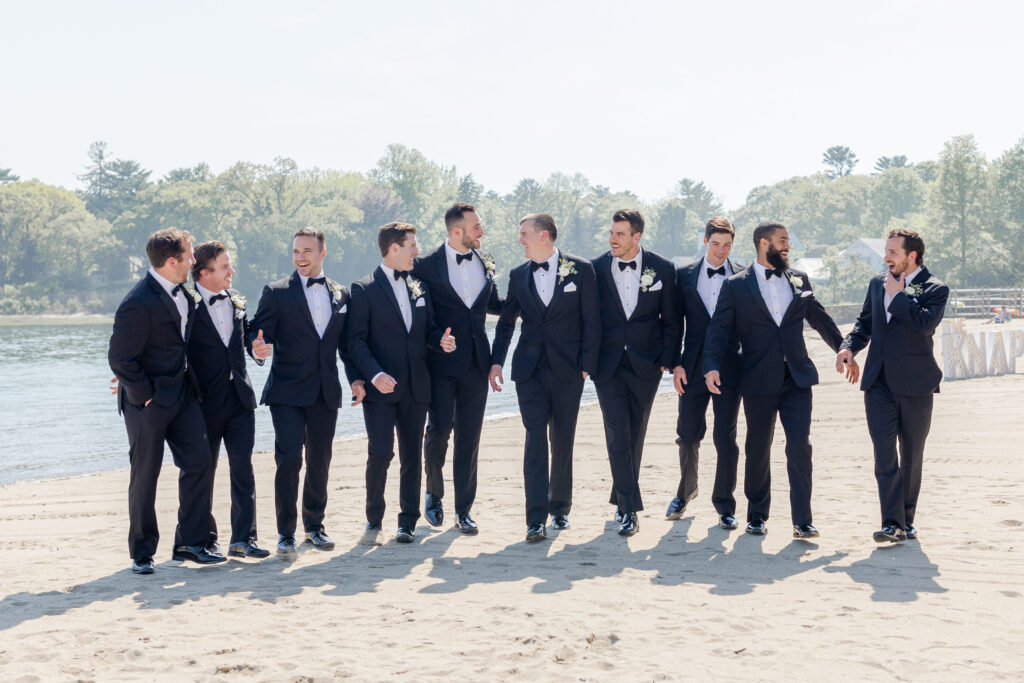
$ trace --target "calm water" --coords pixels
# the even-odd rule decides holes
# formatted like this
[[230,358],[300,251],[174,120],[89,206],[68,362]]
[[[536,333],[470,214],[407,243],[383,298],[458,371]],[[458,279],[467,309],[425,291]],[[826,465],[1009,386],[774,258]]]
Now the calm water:
[[[0,327],[0,483],[23,479],[51,478],[118,469],[128,466],[128,445],[123,420],[117,415],[115,397],[108,390],[111,375],[106,356],[112,322],[106,321],[84,324],[47,324]],[[510,365],[506,365],[504,391],[489,394],[486,414],[489,418],[518,413],[515,386],[509,379]],[[339,414],[336,439],[355,438],[365,433],[361,409],[344,405]],[[264,451],[273,449],[273,428],[268,408],[259,406],[256,419],[256,450]],[[249,363],[249,371],[259,397],[269,369]],[[583,402],[597,400],[592,382],[585,383]],[[666,375],[661,390],[671,391],[671,379]],[[492,338],[494,323],[488,323]]]

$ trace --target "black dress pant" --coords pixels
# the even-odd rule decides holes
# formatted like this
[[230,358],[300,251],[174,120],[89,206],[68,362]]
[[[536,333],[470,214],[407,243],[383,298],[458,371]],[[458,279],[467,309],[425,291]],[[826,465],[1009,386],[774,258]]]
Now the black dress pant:
[[294,536],[296,531],[299,476],[303,463],[303,447],[305,451],[305,473],[302,494],[302,519],[305,532],[322,531],[326,507],[329,471],[338,410],[327,405],[321,393],[313,404],[304,407],[276,404],[269,405],[275,432],[275,459],[277,468],[275,478],[275,502],[278,534],[282,536]]
[[891,391],[883,375],[864,394],[868,429],[874,446],[875,474],[878,487],[883,524],[892,523],[904,529],[913,524],[921,485],[924,447],[930,428],[934,394],[914,395],[895,395]]
[[620,363],[612,377],[602,383],[596,383],[596,390],[602,412],[606,442],[613,481],[609,502],[623,512],[638,512],[644,509],[638,482],[644,442],[653,402],[661,381],[661,375],[651,379],[640,379],[635,373],[627,355],[623,353]]
[[407,393],[396,403],[366,400],[362,403],[368,439],[368,455],[366,467],[366,517],[369,524],[381,526],[385,511],[385,500],[384,495],[389,465],[394,457],[394,438],[397,430],[400,465],[400,477],[398,526],[413,530],[420,514],[419,509],[421,478],[421,462],[424,425],[428,404],[416,401],[411,393]]
[[695,373],[696,377],[685,386],[685,393],[679,397],[679,407],[676,442],[678,446],[681,476],[676,495],[681,501],[688,502],[697,494],[698,448],[706,433],[706,414],[709,401],[712,406],[714,416],[713,439],[717,454],[716,472],[712,494],[712,504],[719,515],[735,516],[736,504],[734,493],[736,484],[739,449],[737,442],[737,421],[740,403],[740,395],[737,387],[723,384],[720,388],[721,394],[711,394],[700,374]]
[[541,362],[528,379],[516,383],[517,398],[526,434],[524,453],[524,475],[527,524],[546,523],[548,514],[555,515],[569,514],[572,502],[572,463],[574,438],[584,381],[582,374],[574,380],[566,381],[557,378],[545,361]]
[[809,438],[812,404],[812,389],[797,387],[787,371],[783,387],[779,393],[743,396],[743,403],[747,429],[745,448],[745,492],[748,502],[747,521],[768,520],[771,497],[770,457],[776,417],[782,422],[786,440],[785,449],[790,490],[790,498],[792,522],[796,526],[812,524],[810,499],[812,490],[812,450]]
[[123,415],[129,441],[130,479],[128,497],[129,501],[129,551],[132,559],[153,558],[157,549],[159,533],[155,504],[156,489],[164,455],[164,443],[170,448],[174,464],[179,468],[178,487],[179,505],[174,545],[204,545],[208,542],[211,517],[210,509],[213,475],[203,418],[198,402],[190,390],[182,391],[172,406],[164,407],[153,401],[147,406],[140,407],[124,402]]
[[[222,440],[228,456],[231,500],[231,544],[257,539],[255,499],[255,483],[252,462],[255,431],[255,411],[242,405],[236,392],[229,391],[223,405],[214,410],[203,409],[211,458],[211,466],[215,474],[219,458],[220,447]],[[210,535],[212,541],[219,537],[216,523],[211,514],[210,523]]]
[[443,467],[445,463],[449,440],[454,428],[453,471],[455,510],[457,514],[469,513],[476,496],[479,445],[488,391],[487,378],[474,363],[462,377],[431,376],[431,397],[423,446],[426,481],[426,491],[439,499],[444,497]]

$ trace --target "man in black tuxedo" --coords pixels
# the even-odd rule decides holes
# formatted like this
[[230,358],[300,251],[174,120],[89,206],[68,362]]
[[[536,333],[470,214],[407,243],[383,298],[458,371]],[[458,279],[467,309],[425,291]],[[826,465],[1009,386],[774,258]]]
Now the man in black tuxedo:
[[887,272],[871,279],[862,311],[851,333],[844,339],[837,357],[837,370],[841,371],[853,361],[854,354],[869,346],[861,386],[864,393],[868,428],[874,447],[875,471],[881,506],[882,528],[873,534],[878,543],[895,543],[917,538],[914,522],[920,488],[924,447],[930,427],[934,394],[939,391],[943,373],[934,359],[933,336],[943,316],[949,293],[948,287],[930,273],[923,263],[925,245],[918,232],[903,228],[891,230],[886,241]]
[[[217,240],[198,244],[194,251],[193,279],[201,299],[196,311],[196,321],[192,327],[187,346],[187,357],[197,379],[202,399],[200,405],[204,418],[211,457],[211,465],[215,473],[222,441],[227,452],[230,467],[231,533],[228,555],[263,559],[270,553],[257,545],[255,490],[252,456],[254,446],[256,397],[247,372],[244,349],[249,329],[244,297],[230,286],[234,270],[226,246]],[[210,545],[219,550],[216,522],[211,516]]]
[[[526,433],[524,453],[524,474],[526,499],[527,541],[536,542],[546,537],[547,514],[553,515],[553,527],[557,530],[568,529],[572,498],[572,455],[580,399],[585,378],[596,369],[600,338],[600,312],[595,271],[588,260],[561,253],[555,246],[557,227],[551,215],[529,214],[520,221],[520,241],[528,261],[510,271],[507,297],[504,302],[492,349],[489,379],[493,391],[500,391],[503,381],[502,370],[518,317],[523,317],[519,340],[513,356],[512,380],[516,382],[517,398]],[[550,438],[550,475],[549,470],[549,434]]]
[[739,383],[740,373],[739,343],[734,332],[727,344],[722,360],[720,394],[711,394],[703,380],[703,354],[707,329],[716,309],[725,280],[740,271],[729,258],[735,234],[734,226],[727,218],[713,217],[706,225],[704,240],[707,251],[703,259],[678,270],[676,277],[676,300],[679,310],[680,334],[675,343],[676,349],[683,348],[673,370],[674,385],[679,397],[677,436],[681,477],[677,492],[667,508],[666,519],[681,520],[689,502],[696,496],[699,445],[706,433],[706,412],[710,400],[714,414],[713,438],[717,454],[717,464],[711,501],[720,517],[720,527],[729,530],[737,528],[735,492],[739,449],[737,443],[737,419],[740,403]]
[[248,341],[253,354],[257,359],[273,354],[272,366],[261,399],[269,407],[275,431],[275,500],[278,535],[278,553],[289,557],[296,553],[295,538],[299,476],[305,447],[305,473],[302,496],[302,518],[306,541],[321,550],[332,550],[335,544],[326,533],[323,523],[327,499],[327,488],[333,441],[342,394],[337,365],[338,357],[343,360],[353,393],[358,398],[363,392],[362,382],[348,363],[345,351],[345,330],[350,296],[347,289],[323,274],[323,261],[326,255],[325,236],[319,228],[306,227],[297,231],[293,238],[292,258],[296,269],[291,276],[265,285],[255,316],[249,326]]
[[450,327],[454,337],[464,342],[450,354],[429,353],[428,361],[431,377],[431,394],[423,449],[426,480],[425,517],[432,526],[443,524],[444,466],[450,436],[454,426],[453,477],[456,520],[455,526],[461,533],[476,534],[479,528],[470,515],[476,493],[479,442],[486,405],[490,354],[490,346],[485,327],[487,313],[500,314],[501,302],[494,280],[494,261],[489,255],[480,251],[481,239],[484,233],[480,216],[471,204],[457,202],[447,211],[444,219],[449,238],[433,252],[415,260],[412,274],[427,285],[437,327]]
[[367,524],[363,544],[377,544],[385,510],[384,494],[389,464],[394,456],[394,439],[397,430],[400,465],[400,507],[396,542],[411,543],[415,537],[415,525],[419,515],[422,443],[427,408],[431,395],[431,380],[426,357],[432,351],[450,353],[456,349],[455,339],[448,328],[444,333],[435,328],[429,291],[421,280],[409,275],[418,252],[414,225],[394,221],[380,228],[378,242],[383,261],[373,274],[353,284],[348,340],[352,362],[360,375],[368,379],[363,410],[368,439],[368,456],[366,470],[366,510]]
[[620,535],[633,536],[639,529],[637,512],[644,509],[638,481],[644,441],[652,405],[665,369],[673,366],[678,347],[675,302],[675,269],[671,262],[652,251],[640,248],[645,220],[638,210],[619,210],[613,215],[609,239],[611,249],[593,260],[600,305],[601,343],[593,378],[604,420],[606,442],[613,481],[610,503],[616,506]]
[[194,319],[195,302],[190,291],[183,288],[193,261],[192,236],[186,231],[166,228],[151,235],[146,248],[151,267],[146,276],[133,287],[117,309],[107,358],[118,382],[118,409],[124,418],[129,441],[130,476],[129,493],[129,550],[133,560],[132,571],[138,574],[152,574],[159,533],[155,507],[156,488],[163,458],[165,441],[170,448],[175,465],[180,469],[178,481],[179,507],[172,558],[205,564],[223,562],[225,557],[208,551],[213,477],[203,418],[197,399],[195,378],[186,358],[186,346]]
[[747,533],[764,535],[771,499],[770,454],[776,418],[780,417],[786,436],[786,452],[794,537],[802,539],[818,537],[818,530],[813,526],[810,501],[812,484],[812,450],[809,438],[812,398],[811,387],[818,382],[817,370],[807,354],[802,332],[805,319],[837,353],[843,337],[821,304],[814,297],[807,274],[788,269],[788,230],[780,223],[762,222],[753,232],[758,260],[749,268],[725,281],[707,333],[703,359],[707,389],[713,394],[721,394],[723,365],[730,341],[736,335],[741,347],[742,369],[739,383],[747,426],[745,449],[745,492],[748,500]]

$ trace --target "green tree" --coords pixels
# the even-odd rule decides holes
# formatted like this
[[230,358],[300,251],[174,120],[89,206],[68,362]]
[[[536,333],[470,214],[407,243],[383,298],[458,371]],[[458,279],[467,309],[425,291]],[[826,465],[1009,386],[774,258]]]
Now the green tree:
[[484,189],[482,184],[475,182],[472,173],[459,177],[459,185],[457,197],[457,201],[473,204],[477,203],[483,193]]
[[106,142],[98,141],[91,145],[88,154],[91,164],[86,167],[86,172],[77,177],[87,185],[81,194],[90,213],[112,222],[134,203],[139,193],[149,185],[150,171],[142,169],[141,165],[136,161],[120,159],[109,159]]
[[829,180],[834,180],[851,174],[858,161],[856,154],[847,146],[831,146],[823,153],[822,163],[827,167],[826,174]]
[[875,173],[881,173],[892,168],[902,168],[908,165],[906,155],[898,155],[891,157],[885,156],[879,157],[874,166]]
[[417,228],[426,243],[439,242],[444,236],[443,216],[448,207],[457,200],[459,192],[459,180],[454,168],[443,167],[429,160],[420,151],[398,144],[388,145],[387,151],[370,173],[370,179],[379,184],[392,188],[401,198],[410,220]]
[[0,185],[20,181],[20,176],[13,173],[12,169],[8,168],[0,168]]
[[977,147],[973,135],[957,136],[945,144],[939,160],[940,166],[937,201],[940,216],[947,233],[958,246],[960,278],[967,277],[967,263],[968,243],[974,233],[980,232],[983,228],[983,217],[987,194],[986,160]]
[[914,169],[902,167],[892,167],[874,178],[870,191],[870,215],[873,222],[879,226],[885,225],[893,218],[904,218],[907,214],[919,211],[923,206],[926,196],[926,186]]

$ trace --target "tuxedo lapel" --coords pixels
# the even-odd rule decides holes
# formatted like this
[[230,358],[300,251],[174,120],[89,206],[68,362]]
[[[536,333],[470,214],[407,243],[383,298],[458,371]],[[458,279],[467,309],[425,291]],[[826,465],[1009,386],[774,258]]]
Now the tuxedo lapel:
[[475,308],[483,301],[485,306],[489,298],[490,288],[493,284],[493,279],[490,272],[487,269],[481,254],[475,249],[471,250],[483,268],[485,279],[485,285],[478,294],[471,307],[471,308]]
[[[703,300],[700,294],[698,286],[704,261],[700,261],[689,275],[689,285],[692,289],[696,300],[698,304],[697,308],[706,321],[710,321],[711,316],[708,312]],[[689,310],[686,311],[689,315]],[[679,296],[683,295],[681,292]]]
[[296,270],[293,274],[289,282],[289,289],[292,293],[293,299],[295,299],[294,303],[303,313],[305,318],[314,332],[317,332],[315,324],[312,317],[308,302],[306,298],[301,279]]
[[207,303],[205,299],[203,299],[202,303],[197,306],[197,317],[203,321],[208,326],[215,336],[219,337],[219,333],[213,320]]
[[753,298],[757,301],[762,311],[774,325],[775,322],[763,298],[757,279],[758,275],[756,269],[750,268],[747,272],[746,278],[748,288],[752,294]]
[[436,262],[435,265],[443,287],[446,288],[450,295],[457,300],[461,300],[461,297],[451,285],[451,279],[448,266],[447,255],[447,247],[443,243],[435,255]]
[[611,269],[614,262],[609,252],[605,252],[596,262],[596,268],[598,272],[598,276],[602,278],[610,289],[613,295],[617,308],[618,313],[625,319],[625,313],[623,303],[619,294]]
[[787,284],[793,292],[793,297],[782,317],[783,323],[797,309],[803,297],[801,295],[803,290],[797,290],[790,279],[791,274],[788,268],[784,274]]
[[[378,266],[374,272],[374,280],[383,291],[385,297],[389,300],[402,328],[405,329],[405,321],[395,294],[394,289],[388,279],[381,267]],[[415,312],[413,312],[413,319],[415,316]]]
[[546,307],[541,299],[537,290],[529,260],[523,268],[523,276],[524,280],[522,288],[528,293],[527,300],[531,301],[539,316],[543,318],[546,314]]
[[[172,316],[180,335],[181,327],[181,315],[174,300],[155,279],[148,273],[146,277],[150,287],[162,301]],[[188,295],[183,292],[179,292],[179,295]]]

